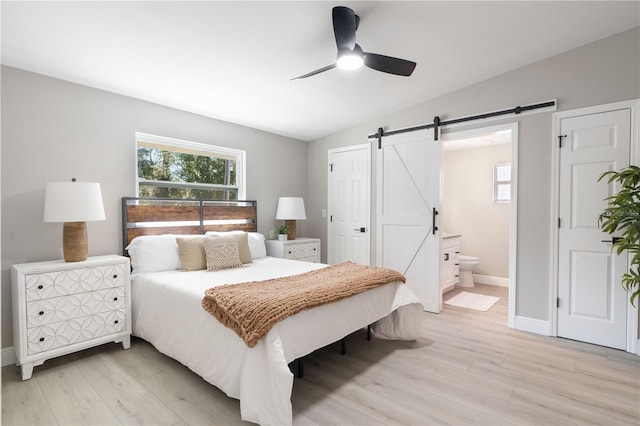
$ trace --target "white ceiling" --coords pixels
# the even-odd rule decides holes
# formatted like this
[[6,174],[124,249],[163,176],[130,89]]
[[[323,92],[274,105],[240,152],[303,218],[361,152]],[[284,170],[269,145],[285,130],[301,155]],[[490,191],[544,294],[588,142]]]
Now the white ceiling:
[[[326,1],[270,2],[266,1],[202,2],[14,2],[2,1],[1,56],[3,64],[303,140],[311,140],[424,101],[570,49],[640,25],[640,2],[635,1],[443,2],[342,2]],[[336,51],[330,12],[334,5],[350,6],[361,18],[356,40],[366,51],[413,60],[419,64],[411,77],[398,77],[365,68],[349,72],[335,69],[301,81],[289,79],[335,62]]]

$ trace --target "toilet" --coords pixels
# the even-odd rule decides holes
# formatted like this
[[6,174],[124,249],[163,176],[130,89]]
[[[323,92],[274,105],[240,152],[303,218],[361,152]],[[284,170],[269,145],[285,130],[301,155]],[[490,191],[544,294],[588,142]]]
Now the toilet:
[[479,264],[479,257],[460,255],[459,258],[459,270],[460,274],[459,281],[457,285],[460,287],[465,287],[467,288],[474,287],[473,271],[476,265]]

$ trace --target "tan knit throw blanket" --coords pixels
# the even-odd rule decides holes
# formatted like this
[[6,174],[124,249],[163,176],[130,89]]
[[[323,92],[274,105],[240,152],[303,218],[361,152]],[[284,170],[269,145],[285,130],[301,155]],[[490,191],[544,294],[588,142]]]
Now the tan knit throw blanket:
[[394,281],[405,282],[405,276],[391,269],[360,265],[350,262],[345,262],[339,264],[297,275],[267,280],[219,286],[206,290],[202,303],[203,308],[225,325],[235,331],[249,347],[254,347],[277,322],[304,310],[339,300]]

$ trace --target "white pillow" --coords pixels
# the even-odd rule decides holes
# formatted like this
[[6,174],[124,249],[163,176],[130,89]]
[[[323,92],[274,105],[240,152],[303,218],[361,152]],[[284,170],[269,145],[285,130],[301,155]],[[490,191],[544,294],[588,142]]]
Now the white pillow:
[[177,234],[166,234],[160,235],[141,236],[134,238],[126,248],[131,259],[132,270],[132,274],[136,274],[163,271],[181,269],[181,265],[178,245],[176,241]]
[[249,246],[253,260],[254,259],[262,258],[267,256],[265,238],[263,234],[256,232],[248,232],[248,238]]

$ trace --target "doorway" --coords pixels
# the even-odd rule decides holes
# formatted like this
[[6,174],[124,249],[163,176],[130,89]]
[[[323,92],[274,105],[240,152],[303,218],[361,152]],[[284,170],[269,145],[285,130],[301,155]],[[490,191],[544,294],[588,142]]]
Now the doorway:
[[460,254],[478,258],[478,264],[473,267],[474,288],[458,286],[443,298],[447,300],[463,291],[501,297],[507,306],[507,325],[512,328],[515,322],[516,266],[517,247],[516,243],[518,146],[518,123],[510,123],[465,131],[451,131],[443,134],[442,187],[441,207],[442,213],[442,236],[460,235]]

